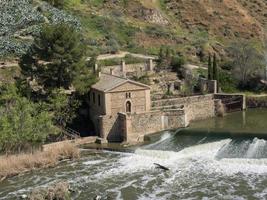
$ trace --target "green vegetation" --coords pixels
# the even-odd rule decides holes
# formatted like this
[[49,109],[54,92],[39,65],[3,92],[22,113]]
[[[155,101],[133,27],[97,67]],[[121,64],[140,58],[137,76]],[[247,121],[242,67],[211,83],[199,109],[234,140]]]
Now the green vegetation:
[[34,103],[30,101],[26,98],[21,96],[18,91],[14,83],[9,85],[2,85],[0,91],[0,111],[1,115],[0,120],[0,151],[3,151],[7,154],[13,152],[20,152],[23,150],[32,149],[41,145],[45,142],[48,135],[51,134],[55,134],[59,131],[57,129],[53,124],[51,115],[47,111],[43,109],[43,105],[38,103]]
[[254,44],[254,43],[247,41],[240,41],[232,44],[229,48],[229,50],[231,54],[231,59],[230,64],[231,62],[232,69],[231,71],[234,77],[238,82],[238,87],[243,90],[261,90],[262,88],[260,85],[260,81],[264,73],[263,69],[265,64],[264,56],[263,55]]
[[219,77],[218,81],[219,85],[223,92],[234,93],[234,92],[238,92],[238,84],[236,80],[231,73],[231,72],[224,70],[221,69],[219,72]]
[[[95,80],[91,75],[91,71],[86,67],[85,60],[86,47],[83,45],[81,36],[70,26],[63,24],[53,26],[47,25],[42,28],[40,36],[36,38],[32,47],[21,59],[20,64],[24,77],[30,77],[36,81],[38,85],[41,85],[48,92],[55,88],[61,88],[68,89],[72,86],[79,90],[78,92],[84,93],[88,91],[90,84]],[[88,82],[84,85],[85,80]]]
[[147,85],[151,85],[150,84],[149,76],[146,74],[144,75],[139,77],[135,76],[134,75],[133,80],[140,82]]
[[121,58],[112,58],[103,60],[99,60],[96,62],[100,65],[98,66],[111,66],[120,65],[122,61],[125,61],[126,64],[129,64],[144,63],[148,61],[146,59],[133,57],[132,55],[128,54],[126,54],[125,57]]
[[50,135],[54,135],[60,132],[59,128],[64,127],[71,123],[76,116],[77,110],[83,100],[91,85],[96,79],[92,72],[91,66],[86,65],[86,56],[85,58],[86,49],[82,42],[82,37],[73,28],[63,24],[59,24],[54,26],[48,25],[44,26],[41,31],[39,36],[35,38],[34,43],[27,52],[20,60],[21,74],[20,78],[13,83],[3,85],[0,90],[0,151],[10,153],[31,150],[36,147],[38,147],[45,143]]

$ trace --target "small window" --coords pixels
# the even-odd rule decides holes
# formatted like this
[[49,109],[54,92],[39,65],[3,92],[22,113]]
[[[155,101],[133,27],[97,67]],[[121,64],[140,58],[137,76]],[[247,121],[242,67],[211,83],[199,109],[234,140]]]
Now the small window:
[[93,102],[95,105],[95,93],[94,92],[92,93],[93,97]]
[[98,96],[98,106],[101,106],[101,102],[100,93]]
[[131,98],[131,93],[126,93],[126,98],[128,98],[126,99]]

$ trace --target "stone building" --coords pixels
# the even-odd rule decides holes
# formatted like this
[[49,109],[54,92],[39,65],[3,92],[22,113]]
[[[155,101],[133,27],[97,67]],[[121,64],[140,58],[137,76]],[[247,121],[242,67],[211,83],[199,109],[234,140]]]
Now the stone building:
[[[135,113],[135,114],[140,113],[149,112],[151,107],[150,102],[150,87],[141,83],[137,82],[124,78],[110,74],[101,73],[99,79],[99,81],[91,87],[89,98],[90,111],[90,115],[95,127],[97,134],[102,137],[111,140],[123,140],[121,132],[123,127],[119,124],[119,113],[124,113],[129,115]],[[108,126],[109,123],[110,130],[106,130]]]

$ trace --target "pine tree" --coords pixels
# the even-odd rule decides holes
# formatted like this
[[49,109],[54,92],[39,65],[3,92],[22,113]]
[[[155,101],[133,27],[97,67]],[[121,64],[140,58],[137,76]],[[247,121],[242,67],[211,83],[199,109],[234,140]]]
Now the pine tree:
[[211,56],[209,53],[208,64],[208,80],[213,80],[213,76],[212,63]]
[[23,56],[20,62],[20,66],[22,70],[22,74],[27,78],[30,77],[46,90],[52,91],[55,88],[59,88],[61,87],[67,89],[73,85],[76,89],[81,88],[80,85],[84,86],[84,81],[87,81],[86,87],[89,91],[91,80],[90,70],[86,66],[85,60],[86,46],[82,43],[82,39],[80,34],[76,32],[73,28],[65,24],[60,24],[56,25],[45,25],[42,29],[39,37],[35,39],[34,43],[26,55]]

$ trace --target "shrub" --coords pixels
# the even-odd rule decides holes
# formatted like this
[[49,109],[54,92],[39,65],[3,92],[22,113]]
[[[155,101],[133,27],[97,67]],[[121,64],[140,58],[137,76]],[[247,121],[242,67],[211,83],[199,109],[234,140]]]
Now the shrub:
[[221,70],[220,69],[219,76],[219,84],[223,92],[227,92],[231,93],[232,92],[236,92],[237,90],[237,86],[238,82],[237,81],[229,71]]
[[29,100],[19,95],[15,86],[13,85],[6,85],[1,87],[0,100],[0,151],[3,151],[7,154],[13,152],[20,152],[26,150],[30,150],[43,144],[49,134],[57,133],[57,128],[53,126],[51,115],[47,111],[43,110],[41,105],[30,102]]

